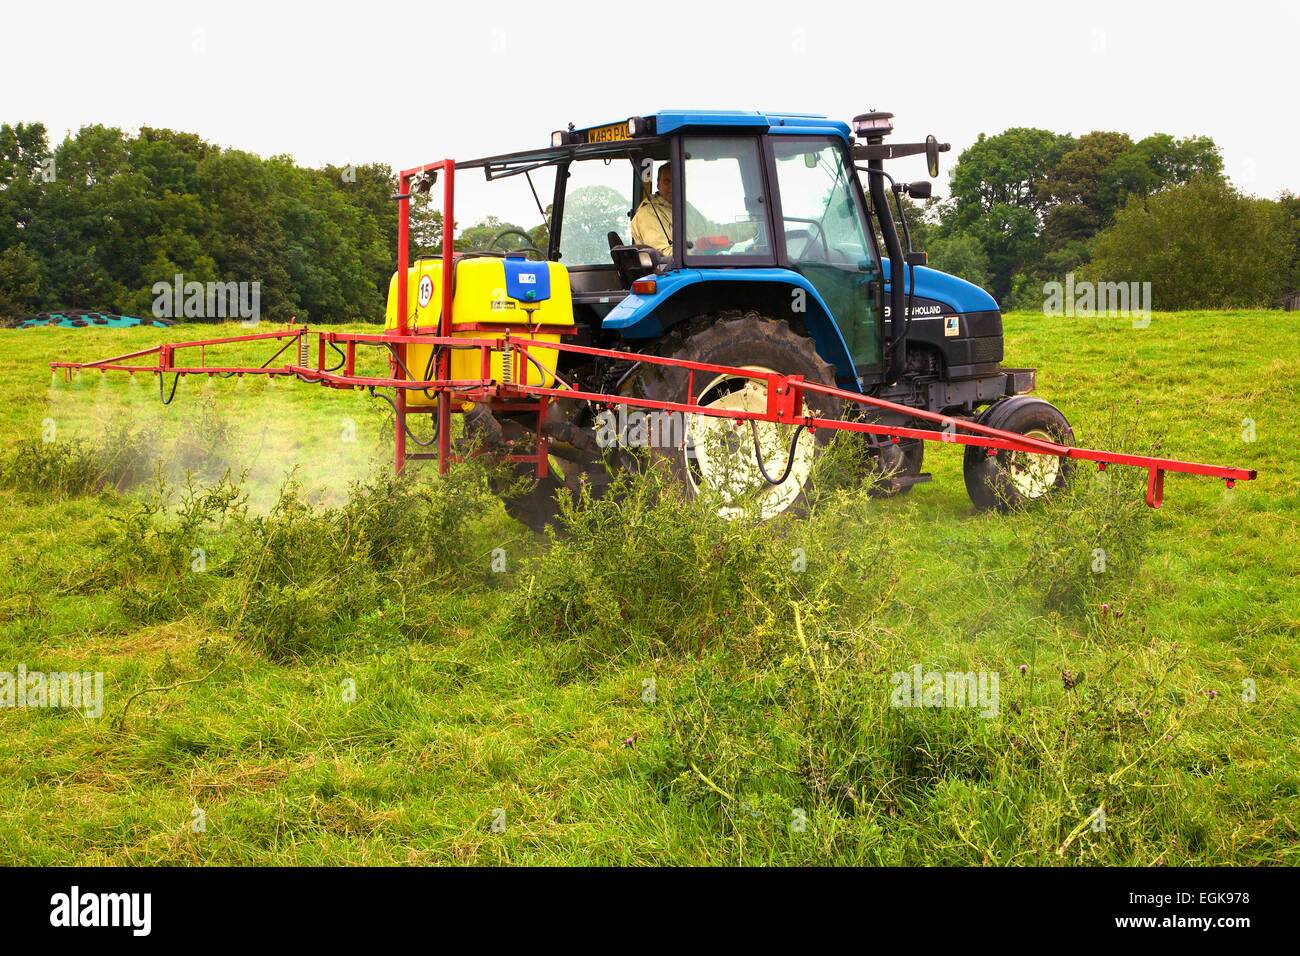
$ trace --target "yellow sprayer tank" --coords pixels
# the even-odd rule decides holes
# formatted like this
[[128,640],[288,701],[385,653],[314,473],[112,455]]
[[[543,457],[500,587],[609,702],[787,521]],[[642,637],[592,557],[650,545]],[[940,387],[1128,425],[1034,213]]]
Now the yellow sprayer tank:
[[[559,342],[561,331],[572,330],[574,323],[568,270],[559,263],[531,261],[521,257],[465,256],[456,259],[451,330],[453,338],[498,338],[508,330],[513,338],[525,338],[542,342]],[[408,329],[425,333],[437,332],[441,310],[442,260],[422,258],[408,268]],[[525,361],[527,378],[515,367],[513,380],[553,388],[558,351],[540,348],[529,351],[546,372]],[[479,380],[482,371],[479,349],[452,349],[450,374],[453,380]],[[432,346],[409,345],[405,364],[413,376],[426,381],[437,377],[430,365]],[[397,328],[397,273],[390,280],[385,329]],[[505,366],[503,350],[492,351],[492,379],[499,383],[512,376]],[[412,390],[406,399],[411,407],[436,405],[436,398]]]

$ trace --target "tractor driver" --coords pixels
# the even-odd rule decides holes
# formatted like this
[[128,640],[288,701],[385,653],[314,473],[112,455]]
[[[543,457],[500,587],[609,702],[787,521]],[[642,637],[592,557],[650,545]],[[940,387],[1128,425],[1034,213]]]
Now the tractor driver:
[[[630,222],[633,245],[649,246],[665,257],[672,257],[672,233],[673,217],[672,213],[673,181],[670,163],[664,162],[657,170],[657,191],[653,196],[643,199]],[[720,231],[691,206],[686,204],[686,211],[688,235],[703,236],[707,233]]]

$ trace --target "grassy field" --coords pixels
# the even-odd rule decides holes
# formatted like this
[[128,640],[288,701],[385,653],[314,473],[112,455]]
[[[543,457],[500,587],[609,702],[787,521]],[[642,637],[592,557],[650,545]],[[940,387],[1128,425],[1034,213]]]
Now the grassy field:
[[[1072,495],[1051,507],[1006,517],[974,513],[963,487],[959,449],[928,447],[933,483],[888,501],[829,478],[808,519],[752,528],[635,486],[624,501],[576,509],[567,538],[539,538],[508,518],[474,471],[389,482],[383,402],[294,383],[186,381],[164,409],[154,381],[94,376],[55,386],[44,363],[60,357],[95,357],[192,335],[192,330],[0,330],[0,382],[8,399],[0,420],[0,672],[103,672],[103,711],[97,718],[69,709],[0,707],[0,864],[1295,864],[1300,862],[1300,412],[1300,325],[1281,313],[1158,314],[1145,330],[1121,320],[1008,316],[1007,362],[1039,367],[1039,391],[1068,415],[1080,441],[1259,469],[1260,479],[1230,491],[1211,479],[1169,476],[1163,510],[1140,507],[1144,474],[1080,472]],[[998,675],[997,711],[891,706],[896,674],[920,670]]]

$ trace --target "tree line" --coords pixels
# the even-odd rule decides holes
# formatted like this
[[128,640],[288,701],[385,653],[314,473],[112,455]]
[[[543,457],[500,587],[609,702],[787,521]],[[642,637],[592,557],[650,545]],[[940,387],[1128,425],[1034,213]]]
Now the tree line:
[[1243,195],[1224,178],[1221,152],[1209,136],[1178,138],[1159,132],[1135,142],[1123,132],[1095,131],[1076,137],[1039,129],[1014,128],[993,136],[983,135],[960,155],[950,175],[949,196],[911,207],[914,244],[928,252],[931,264],[988,288],[1005,309],[1042,307],[1044,284],[1071,273],[1093,282],[1151,282],[1154,307],[1165,309],[1260,307],[1300,288],[1300,197],[1286,192],[1276,201]]
[[[87,126],[51,149],[42,124],[0,125],[0,316],[55,310],[87,309],[143,316],[150,314],[156,284],[183,275],[186,282],[260,282],[261,311],[268,317],[330,322],[381,316],[395,259],[397,232],[394,171],[382,164],[303,168],[284,155],[264,159],[244,151],[215,147],[192,134],[143,127],[136,136],[103,126]],[[435,244],[441,235],[441,216],[422,204],[413,222],[417,240]]]
[[[133,135],[111,127],[87,126],[51,148],[43,124],[0,125],[0,318],[75,308],[148,316],[159,282],[259,282],[262,315],[327,323],[380,317],[396,255],[395,174],[382,163],[304,168],[286,156],[263,157],[213,145],[193,134],[145,127]],[[1158,133],[1135,142],[1123,133],[1099,131],[1077,137],[1019,127],[977,140],[952,167],[947,197],[908,206],[915,247],[929,251],[931,264],[987,287],[1006,308],[1042,306],[1042,284],[1071,272],[1101,281],[1151,281],[1156,308],[1259,307],[1300,288],[1300,199],[1288,192],[1275,201],[1242,195],[1224,178],[1221,153],[1209,137],[1181,139]],[[442,219],[426,200],[413,207],[413,245],[433,249],[441,241]],[[510,224],[489,215],[459,232],[457,248],[479,249]],[[545,227],[527,231],[534,245],[545,245]]]

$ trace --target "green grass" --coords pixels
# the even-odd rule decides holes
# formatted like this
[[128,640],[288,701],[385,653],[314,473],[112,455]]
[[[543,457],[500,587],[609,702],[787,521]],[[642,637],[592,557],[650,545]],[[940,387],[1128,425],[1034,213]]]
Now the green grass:
[[[963,488],[960,449],[927,447],[932,483],[885,502],[848,487],[828,490],[808,519],[760,529],[726,524],[638,485],[625,503],[590,507],[559,542],[533,536],[483,497],[481,475],[436,482],[416,471],[398,493],[373,469],[387,460],[383,403],[302,384],[187,380],[163,409],[153,380],[83,374],[79,383],[50,385],[48,360],[97,357],[196,334],[194,330],[0,330],[0,382],[8,399],[0,424],[0,671],[103,671],[105,708],[97,720],[66,710],[0,709],[0,864],[1295,864],[1300,861],[1300,558],[1300,337],[1294,316],[1278,313],[1158,313],[1147,330],[1119,321],[1008,316],[1007,363],[1039,367],[1039,393],[1066,412],[1081,444],[1105,444],[1120,432],[1175,457],[1258,468],[1260,479],[1227,492],[1218,481],[1169,475],[1164,509],[1132,508],[1145,476],[1113,468],[1108,486],[1081,470],[1078,492],[1058,507],[1005,517],[974,513]],[[999,673],[1000,712],[890,707],[891,674],[922,668]],[[1113,557],[1103,575],[1089,571],[1097,545]],[[508,571],[491,573],[493,548],[503,548]],[[803,548],[807,569],[790,572],[792,549]],[[194,547],[204,549],[206,570],[190,571]]]

